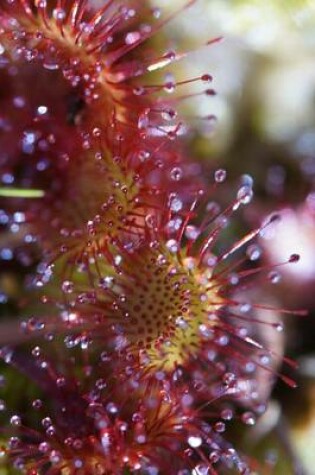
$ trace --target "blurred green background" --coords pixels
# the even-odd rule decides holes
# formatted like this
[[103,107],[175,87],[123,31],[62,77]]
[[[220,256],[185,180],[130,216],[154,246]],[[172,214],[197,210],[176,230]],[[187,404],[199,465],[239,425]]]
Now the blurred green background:
[[[180,15],[167,30],[175,44],[183,44],[188,51],[192,51],[180,65],[184,76],[193,77],[209,72],[214,78],[215,97],[208,98],[203,95],[192,98],[194,115],[205,116],[213,113],[217,118],[216,124],[198,121],[199,132],[192,139],[200,157],[204,163],[226,168],[229,177],[236,180],[240,174],[249,173],[254,179],[255,199],[244,219],[249,224],[260,220],[274,209],[285,213],[278,237],[273,240],[261,240],[266,254],[277,263],[294,251],[302,254],[300,262],[295,269],[284,269],[282,278],[274,296],[285,308],[307,308],[310,312],[307,318],[284,317],[286,328],[284,342],[285,352],[299,362],[299,368],[293,375],[299,384],[295,391],[278,383],[274,389],[270,409],[254,429],[244,434],[243,443],[247,450],[263,459],[267,457],[267,465],[274,474],[315,474],[315,273],[315,173],[315,2],[310,0],[200,0],[187,12]],[[183,1],[161,1],[157,3],[167,9],[182,5]],[[217,36],[223,36],[223,41],[208,47],[198,47]],[[187,104],[187,116],[191,113]]]

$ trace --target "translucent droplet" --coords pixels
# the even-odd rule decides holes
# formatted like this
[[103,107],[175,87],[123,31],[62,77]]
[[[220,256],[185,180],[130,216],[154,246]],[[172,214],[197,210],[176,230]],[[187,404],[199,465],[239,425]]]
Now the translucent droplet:
[[44,418],[43,418],[41,422],[43,427],[46,428],[47,428],[52,425],[52,421],[50,417],[46,417]]
[[56,380],[56,385],[60,388],[64,386],[65,386],[66,382],[66,381],[65,377],[58,377]]
[[60,463],[61,459],[61,455],[58,451],[54,450],[52,450],[50,454],[49,459],[52,464],[56,464]]
[[231,275],[230,273],[229,280],[230,284],[236,286],[234,285],[238,285],[239,281],[239,277],[237,273],[232,273]]
[[200,232],[199,228],[193,225],[187,225],[186,229],[185,230],[185,235],[187,239],[194,241],[199,237],[200,233]]
[[13,98],[13,103],[16,108],[22,108],[24,107],[26,102],[24,97],[19,96],[17,96]]
[[277,271],[272,271],[268,273],[268,278],[272,284],[278,284],[281,280],[281,274]]
[[243,313],[249,313],[252,307],[250,303],[246,302],[244,303],[240,303],[239,308],[240,312]]
[[16,415],[13,415],[10,420],[10,424],[14,426],[20,426],[21,424],[21,420],[20,416]]
[[71,294],[72,293],[74,289],[74,285],[73,282],[69,281],[70,280],[65,280],[62,284],[62,291],[67,294]]
[[259,357],[259,358],[262,365],[266,365],[270,364],[271,359],[269,355],[265,354],[264,354]]
[[255,425],[256,420],[255,415],[251,412],[246,412],[242,414],[241,419],[244,424],[252,426]]
[[168,121],[174,120],[177,116],[177,111],[173,109],[164,109],[161,114],[163,119],[164,119]]
[[43,67],[46,69],[50,71],[54,71],[59,69],[59,64],[55,61],[53,59],[47,60],[49,59],[45,59],[43,63]]
[[55,20],[59,21],[59,22],[64,20],[66,16],[66,11],[64,9],[60,8],[54,8],[52,14]]
[[111,276],[105,276],[107,277],[100,278],[99,282],[99,286],[104,289],[108,289],[112,288],[112,287],[114,283],[114,278]]
[[47,436],[52,437],[54,436],[56,432],[54,426],[50,425],[52,426],[49,426],[46,430],[46,432]]
[[38,346],[37,346],[33,348],[32,351],[32,355],[35,357],[39,357],[41,354],[41,348]]
[[178,248],[179,248],[177,240],[171,239],[166,242],[166,246],[171,253],[175,253],[178,252]]
[[259,246],[252,244],[254,245],[251,245],[247,248],[246,253],[250,260],[253,261],[258,260],[261,256],[261,249]]
[[41,443],[40,443],[38,447],[39,451],[43,453],[47,453],[50,449],[50,444],[47,442],[43,442]]
[[149,125],[149,114],[150,110],[146,110],[141,114],[139,115],[138,122],[138,128],[141,129],[146,129]]
[[88,221],[87,224],[87,230],[88,234],[92,235],[90,236],[95,236],[96,234],[96,229],[93,221]]
[[111,402],[107,404],[106,408],[109,413],[113,414],[117,414],[118,412],[118,408],[116,404],[112,402]]
[[175,232],[179,230],[181,226],[183,221],[182,218],[178,217],[174,217],[174,219],[172,219],[168,222],[166,226],[169,232],[171,233]]
[[170,204],[170,208],[173,212],[177,212],[181,211],[183,207],[183,201],[176,197],[172,199]]
[[253,197],[253,191],[251,187],[244,185],[239,190],[237,194],[237,198],[238,202],[245,205],[251,202],[251,201]]
[[180,181],[183,175],[183,172],[181,168],[179,167],[175,167],[171,170],[170,175],[171,179],[174,181]]
[[197,464],[199,465],[195,466],[191,473],[193,475],[209,475],[209,468],[208,464]]
[[190,447],[195,448],[200,447],[202,443],[202,438],[199,436],[189,436],[187,440],[187,441],[190,446]]
[[227,386],[230,386],[235,384],[236,380],[236,375],[233,373],[232,373],[229,372],[224,374],[222,379],[224,384]]
[[217,422],[216,424],[215,422],[214,428],[216,432],[221,433],[225,432],[226,427],[225,424],[226,423],[221,422]]
[[227,420],[232,420],[233,418],[233,410],[228,408],[223,410],[222,409],[221,415],[222,419]]
[[153,7],[155,8],[152,8],[152,15],[155,19],[159,19],[161,15],[161,9],[157,7]]
[[178,328],[186,329],[188,327],[188,323],[187,322],[184,318],[183,316],[178,316],[177,318],[176,316],[175,322],[176,326],[180,327]]
[[216,169],[214,176],[216,184],[217,183],[221,183],[225,181],[227,174],[226,170],[222,169],[218,169],[217,171]]
[[125,39],[125,43],[128,45],[132,45],[139,41],[141,39],[141,35],[138,31],[134,31],[126,34]]
[[73,460],[73,464],[75,468],[75,469],[79,469],[83,467],[83,461],[80,459],[76,458]]
[[41,408],[43,404],[41,400],[39,399],[37,399],[32,402],[32,407],[37,410],[41,409]]
[[39,116],[45,115],[48,111],[48,110],[47,106],[43,105],[42,105],[38,107],[37,110],[38,115],[41,115]]
[[171,81],[168,81],[164,83],[164,90],[168,93],[170,94],[174,92],[175,90],[176,85],[175,82]]
[[145,88],[141,86],[138,86],[133,88],[133,94],[137,96],[139,96],[144,95],[145,91]]
[[94,137],[100,137],[101,135],[101,129],[97,127],[93,128],[93,129],[92,133]]
[[275,327],[276,331],[280,333],[284,331],[284,327],[283,323],[279,322],[279,323],[274,324],[274,329]]
[[217,451],[212,451],[209,456],[209,459],[212,464],[218,463],[220,459],[220,453]]

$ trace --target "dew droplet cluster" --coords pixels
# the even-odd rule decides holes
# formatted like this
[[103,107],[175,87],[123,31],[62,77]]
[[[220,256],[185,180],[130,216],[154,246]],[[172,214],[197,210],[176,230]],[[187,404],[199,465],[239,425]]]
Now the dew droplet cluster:
[[[296,253],[274,266],[263,265],[262,248],[254,241],[278,219],[275,215],[254,230],[229,242],[225,235],[234,214],[253,200],[253,179],[245,174],[229,205],[224,206],[216,200],[216,190],[226,184],[228,173],[221,167],[205,178],[202,167],[186,153],[191,125],[179,111],[178,103],[200,94],[210,103],[215,94],[210,73],[180,81],[168,68],[190,52],[178,53],[176,48],[155,52],[158,32],[174,17],[146,3],[126,0],[95,2],[80,0],[2,0],[0,7],[0,199],[0,227],[11,239],[0,250],[0,262],[17,263],[23,270],[21,322],[0,333],[0,358],[13,374],[24,401],[15,407],[6,395],[12,381],[0,375],[0,416],[6,418],[2,437],[8,441],[0,454],[17,471],[31,475],[85,475],[162,474],[179,475],[221,473],[226,467],[244,475],[252,473],[250,461],[233,447],[226,434],[230,422],[235,419],[251,427],[265,410],[259,374],[277,375],[273,362],[277,355],[259,340],[259,325],[266,325],[279,334],[283,329],[281,311],[257,300],[251,292],[256,274],[263,275],[265,284],[281,283],[280,265],[299,261]],[[0,294],[0,305],[10,303],[12,286],[5,283]],[[195,94],[188,91],[193,82],[207,88]],[[288,385],[295,386],[289,377],[278,374]],[[264,312],[273,313],[272,322],[264,317]],[[211,125],[215,118],[211,113],[205,118]],[[187,0],[182,11],[195,3]],[[214,45],[220,37],[206,43]]]

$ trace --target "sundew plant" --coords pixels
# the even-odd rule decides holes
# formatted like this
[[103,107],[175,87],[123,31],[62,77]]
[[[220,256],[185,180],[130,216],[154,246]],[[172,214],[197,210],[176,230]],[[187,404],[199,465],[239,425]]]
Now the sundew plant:
[[[0,109],[1,222],[7,260],[15,260],[23,278],[23,288],[10,322],[3,323],[0,354],[3,361],[1,412],[1,453],[7,473],[62,475],[117,475],[134,474],[197,475],[270,473],[269,469],[233,445],[228,429],[235,419],[251,427],[267,407],[267,399],[260,394],[259,376],[263,371],[269,381],[277,376],[292,387],[295,383],[286,375],[278,374],[274,364],[275,352],[260,340],[261,324],[281,333],[283,328],[281,318],[270,321],[262,316],[273,307],[259,299],[259,288],[277,281],[277,267],[298,261],[297,253],[287,257],[287,261],[264,266],[256,239],[279,218],[276,214],[251,231],[238,236],[228,232],[231,222],[253,198],[253,183],[249,176],[242,177],[232,199],[221,207],[217,200],[225,188],[231,193],[226,170],[218,169],[207,174],[195,157],[189,139],[193,127],[181,104],[187,100],[193,105],[195,93],[189,92],[189,83],[199,83],[204,100],[209,102],[209,116],[199,118],[212,123],[211,98],[215,93],[210,72],[194,78],[176,78],[176,64],[190,52],[162,47],[168,42],[164,29],[178,15],[187,15],[193,0],[185,3],[180,11],[165,12],[142,0],[2,0],[0,6]],[[211,38],[205,48],[215,48],[220,38]],[[278,308],[277,314],[290,312]]]

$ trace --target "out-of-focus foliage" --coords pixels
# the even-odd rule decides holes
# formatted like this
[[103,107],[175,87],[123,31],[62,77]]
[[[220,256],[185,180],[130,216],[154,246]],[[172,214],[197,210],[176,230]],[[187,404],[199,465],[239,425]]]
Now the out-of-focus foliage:
[[[199,130],[206,131],[205,138],[197,137],[195,144],[203,161],[223,165],[234,178],[241,173],[250,173],[255,179],[256,200],[257,208],[253,218],[257,219],[275,207],[281,209],[290,206],[288,213],[298,216],[299,210],[313,202],[315,182],[315,2],[311,0],[199,0],[191,9],[189,15],[181,15],[167,34],[184,42],[187,49],[193,50],[184,63],[185,75],[192,77],[208,72],[213,74],[215,88],[218,94],[210,99],[202,95],[198,102],[198,113],[204,116],[210,113],[218,117],[217,123],[207,130],[201,122]],[[283,475],[291,473],[287,463],[293,457],[292,464],[301,462],[308,474],[314,472],[314,388],[305,380],[301,369],[299,387],[296,391],[279,389],[276,393],[279,403],[279,419],[272,420],[272,416],[268,413],[261,427],[269,427],[252,452],[262,455],[274,447],[279,456],[272,473]],[[295,280],[287,275],[277,297],[284,302],[290,297],[293,305],[307,305],[311,311],[308,319],[286,322],[287,329],[286,338],[289,351],[295,359],[314,351],[315,326],[314,321],[315,300],[313,295],[314,281],[299,278]],[[304,263],[315,251],[315,243],[303,247],[310,233],[300,226],[300,235],[292,235],[292,230],[286,229],[282,237],[287,233],[288,241],[280,243],[281,253],[273,257],[281,261],[291,241],[300,242],[298,252],[305,252]],[[221,35],[224,41],[195,52],[196,45]],[[307,220],[307,229],[315,229],[315,218],[311,210]],[[183,5],[183,0],[175,0],[170,7]],[[159,0],[158,4],[167,8],[171,2]],[[315,366],[313,357],[311,363],[313,379]],[[289,421],[288,426],[283,427],[282,418]]]

